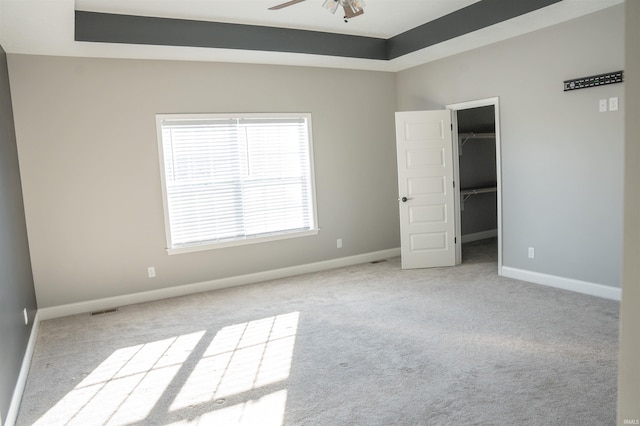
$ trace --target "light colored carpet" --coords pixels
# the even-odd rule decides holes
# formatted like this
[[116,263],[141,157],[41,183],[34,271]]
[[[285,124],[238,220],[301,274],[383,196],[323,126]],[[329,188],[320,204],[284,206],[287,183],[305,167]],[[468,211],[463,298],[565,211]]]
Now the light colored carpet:
[[42,322],[17,425],[231,425],[238,424],[281,425],[614,425],[615,417],[619,303],[498,277],[494,243],[479,242],[466,245],[462,267],[401,271],[399,258],[258,284],[119,308],[118,312],[94,316],[79,315]]

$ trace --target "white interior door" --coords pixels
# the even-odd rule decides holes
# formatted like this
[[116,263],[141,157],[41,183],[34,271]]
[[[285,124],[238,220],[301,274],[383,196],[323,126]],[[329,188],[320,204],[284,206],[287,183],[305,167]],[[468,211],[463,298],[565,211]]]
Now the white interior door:
[[437,111],[396,112],[396,129],[401,239],[402,269],[447,266],[452,266],[456,264],[455,233],[454,172],[451,115],[451,110]]

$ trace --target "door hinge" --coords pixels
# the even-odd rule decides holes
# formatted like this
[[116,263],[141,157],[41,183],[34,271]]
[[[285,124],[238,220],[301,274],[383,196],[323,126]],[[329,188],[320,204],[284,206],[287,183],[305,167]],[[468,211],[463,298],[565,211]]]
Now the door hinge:
[[454,244],[457,244],[457,239],[458,238],[454,237]]
[[453,124],[449,125],[451,126],[451,131],[453,131]]
[[453,187],[455,188],[456,187],[455,182],[454,180],[453,182]]

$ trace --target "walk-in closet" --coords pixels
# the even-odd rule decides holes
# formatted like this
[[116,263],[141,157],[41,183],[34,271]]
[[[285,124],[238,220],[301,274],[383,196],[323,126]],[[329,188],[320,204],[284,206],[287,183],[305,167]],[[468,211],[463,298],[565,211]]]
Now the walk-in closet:
[[[478,241],[484,241],[488,243],[497,238],[498,233],[497,194],[496,132],[495,107],[491,105],[457,111],[458,143],[459,180],[460,188],[460,228],[463,247],[463,263],[465,245]],[[489,244],[488,247],[494,247],[497,252],[497,244]]]

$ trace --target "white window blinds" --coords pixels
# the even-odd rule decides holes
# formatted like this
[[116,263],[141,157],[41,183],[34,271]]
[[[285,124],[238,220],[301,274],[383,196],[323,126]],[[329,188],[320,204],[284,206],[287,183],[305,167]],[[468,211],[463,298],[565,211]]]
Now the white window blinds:
[[215,115],[201,116],[157,116],[160,136],[169,249],[215,244],[220,245],[243,241],[284,236],[316,230],[310,130],[310,116],[301,114],[300,115],[259,116],[253,115],[232,117]]

